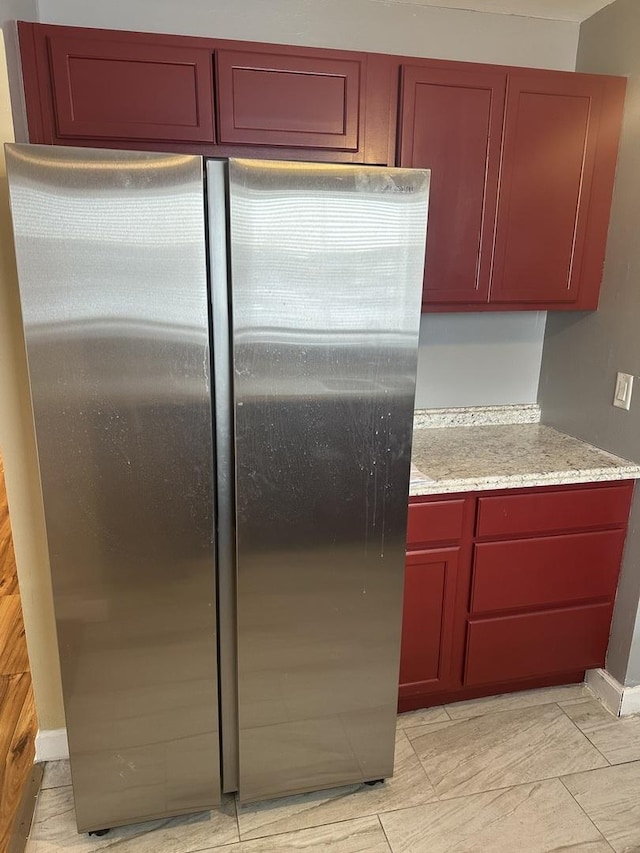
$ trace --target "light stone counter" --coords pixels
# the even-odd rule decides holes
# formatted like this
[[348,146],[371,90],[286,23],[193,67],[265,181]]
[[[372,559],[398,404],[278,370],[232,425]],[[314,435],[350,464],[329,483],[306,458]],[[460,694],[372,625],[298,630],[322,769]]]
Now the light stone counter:
[[[414,430],[410,496],[553,485],[557,485],[640,478],[640,466],[544,425],[528,422],[495,424],[495,406],[490,423],[483,422],[479,409],[475,409],[471,423],[483,425],[447,426],[440,409],[433,426],[420,425],[429,423],[428,411],[417,412]],[[457,410],[459,419],[462,410]]]

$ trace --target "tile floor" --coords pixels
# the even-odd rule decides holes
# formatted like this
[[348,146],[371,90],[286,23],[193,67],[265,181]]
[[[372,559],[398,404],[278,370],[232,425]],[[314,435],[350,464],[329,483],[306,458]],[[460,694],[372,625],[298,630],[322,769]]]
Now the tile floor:
[[120,853],[191,853],[209,851],[236,853],[455,853],[603,853],[640,851],[640,716],[616,720],[580,685],[525,692],[404,714],[398,720],[395,776],[382,786],[354,786],[239,807],[230,797],[217,812],[116,829],[100,839],[76,834],[68,767],[65,761],[47,765],[27,853],[88,853],[113,847]]

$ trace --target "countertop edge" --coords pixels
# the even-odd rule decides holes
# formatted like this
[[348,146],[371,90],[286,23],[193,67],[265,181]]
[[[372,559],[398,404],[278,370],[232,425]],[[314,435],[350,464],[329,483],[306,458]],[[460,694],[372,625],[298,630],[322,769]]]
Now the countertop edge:
[[437,429],[466,426],[510,425],[540,423],[541,419],[541,409],[539,405],[534,403],[519,404],[455,407],[416,409],[414,413],[414,429]]
[[431,495],[527,488],[542,486],[553,486],[640,479],[640,465],[631,465],[614,468],[598,468],[519,475],[510,475],[460,479],[424,482],[410,485],[409,497],[423,497]]

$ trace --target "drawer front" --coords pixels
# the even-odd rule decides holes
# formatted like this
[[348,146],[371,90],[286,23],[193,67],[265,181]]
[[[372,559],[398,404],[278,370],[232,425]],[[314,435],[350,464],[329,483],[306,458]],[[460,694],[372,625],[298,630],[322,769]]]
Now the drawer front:
[[426,544],[441,542],[459,541],[462,535],[465,499],[438,501],[426,503],[410,503],[408,512],[407,543],[407,548],[416,548]]
[[471,686],[504,682],[598,667],[604,665],[613,604],[601,604],[576,608],[474,621],[469,624],[464,685]]
[[487,497],[479,499],[476,534],[481,537],[536,534],[558,531],[586,529],[611,525],[625,525],[629,516],[632,484],[626,483],[606,488],[587,488],[554,492]]
[[606,531],[509,541],[482,543],[475,546],[471,609],[475,613],[521,608],[566,604],[598,598],[614,598],[625,537],[625,530]]

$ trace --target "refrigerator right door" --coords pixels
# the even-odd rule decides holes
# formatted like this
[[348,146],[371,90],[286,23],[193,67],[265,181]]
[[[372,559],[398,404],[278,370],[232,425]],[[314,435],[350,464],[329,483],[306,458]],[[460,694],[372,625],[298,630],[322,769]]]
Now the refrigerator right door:
[[239,739],[239,791],[242,802],[389,777],[393,770],[408,490],[421,294],[424,267],[429,172],[363,166],[231,160],[229,166],[233,383],[235,428]]

